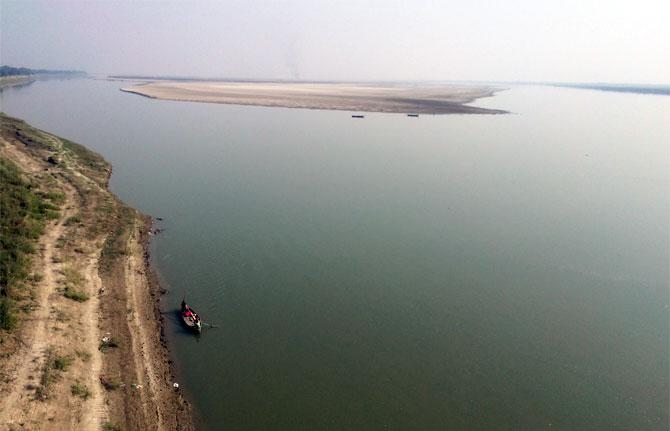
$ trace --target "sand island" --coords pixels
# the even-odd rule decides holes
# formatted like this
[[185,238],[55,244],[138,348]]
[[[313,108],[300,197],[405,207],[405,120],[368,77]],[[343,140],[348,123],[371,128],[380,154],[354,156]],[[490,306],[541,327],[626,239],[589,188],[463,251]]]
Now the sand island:
[[183,81],[168,80],[164,81],[153,81],[120,89],[124,91],[158,99],[272,107],[336,110],[360,112],[435,114],[499,114],[507,111],[478,107],[468,105],[478,99],[492,96],[499,88],[471,85],[363,83],[298,82],[196,81],[187,80]]

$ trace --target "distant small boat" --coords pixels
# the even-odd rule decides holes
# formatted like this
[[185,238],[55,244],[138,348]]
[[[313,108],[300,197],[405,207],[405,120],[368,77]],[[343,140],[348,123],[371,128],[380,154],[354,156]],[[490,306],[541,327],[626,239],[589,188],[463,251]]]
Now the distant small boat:
[[199,334],[202,330],[202,323],[200,318],[196,312],[182,299],[181,308],[181,316],[184,323],[189,329]]
[[363,115],[352,115],[352,118],[365,118],[365,116]]
[[406,115],[409,117],[419,117],[419,114],[410,113]]

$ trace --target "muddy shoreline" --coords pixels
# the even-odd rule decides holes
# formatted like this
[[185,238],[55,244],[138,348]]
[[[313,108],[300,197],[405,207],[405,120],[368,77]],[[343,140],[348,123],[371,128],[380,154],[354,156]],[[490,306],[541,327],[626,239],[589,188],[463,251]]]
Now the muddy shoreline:
[[[152,239],[158,234],[149,235],[156,227],[157,218],[152,216],[146,216],[145,230],[146,234],[143,238],[144,256],[147,278],[150,286],[150,291],[156,293],[154,312],[160,327],[160,343],[164,351],[164,356],[167,360],[171,381],[179,383],[180,387],[178,394],[181,408],[185,409],[183,420],[190,428],[183,429],[196,430],[205,429],[205,425],[192,402],[192,391],[196,389],[183,384],[184,380],[183,370],[180,366],[175,352],[171,347],[172,339],[175,335],[170,336],[167,327],[175,324],[169,317],[177,314],[179,304],[168,303],[163,301],[167,292],[171,289],[170,284],[164,280],[152,254]],[[196,336],[189,332],[188,336]],[[180,326],[181,321],[175,323]]]
[[[161,309],[161,301],[167,290],[160,280],[160,275],[152,260],[151,249],[151,243],[152,235],[149,235],[155,225],[155,218],[145,215],[143,233],[140,242],[142,247],[145,272],[150,294],[153,299],[153,308],[154,318],[160,329],[159,343],[161,351],[160,355],[166,365],[166,382],[181,382],[177,378],[179,374],[174,359],[174,352],[170,350],[170,346],[166,331],[166,325],[170,324]],[[181,389],[174,391],[175,395],[171,400],[175,418],[175,429],[182,430],[194,430],[197,422],[197,417],[194,412],[193,407],[186,394]]]

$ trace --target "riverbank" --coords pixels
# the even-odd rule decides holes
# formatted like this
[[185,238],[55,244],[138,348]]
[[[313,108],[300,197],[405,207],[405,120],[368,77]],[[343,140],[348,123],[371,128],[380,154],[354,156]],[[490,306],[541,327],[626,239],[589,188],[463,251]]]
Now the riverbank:
[[310,109],[339,110],[359,112],[405,113],[428,114],[501,114],[507,111],[483,108],[467,105],[478,99],[492,96],[500,89],[484,86],[448,85],[365,84],[343,83],[271,82],[188,81],[155,81],[140,85],[134,85],[120,90],[156,99],[198,102]]
[[31,190],[41,196],[49,196],[58,210],[51,220],[46,220],[43,234],[34,240],[34,252],[26,276],[11,285],[12,314],[16,324],[13,330],[0,329],[0,430],[21,429],[59,430],[63,429],[192,430],[191,407],[173,387],[174,380],[162,327],[158,303],[161,292],[149,264],[148,246],[151,218],[123,204],[107,188],[112,167],[100,156],[79,145],[31,127],[27,123],[4,115],[0,117],[0,155],[4,162],[16,167]]
[[0,89],[16,86],[25,85],[34,82],[35,78],[29,75],[15,75],[13,76],[4,76],[0,77]]

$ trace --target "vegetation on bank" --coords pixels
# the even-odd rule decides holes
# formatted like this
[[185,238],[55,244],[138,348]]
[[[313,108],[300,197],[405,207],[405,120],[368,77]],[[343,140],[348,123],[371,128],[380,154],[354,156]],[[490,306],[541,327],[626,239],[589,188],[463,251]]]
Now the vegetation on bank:
[[45,150],[49,155],[46,159],[52,166],[66,166],[68,161],[74,160],[81,174],[92,180],[101,187],[105,188],[111,172],[111,167],[101,155],[81,145],[65,139],[60,138],[35,128],[23,121],[0,113],[0,120],[2,124],[2,133],[20,141],[30,153],[39,159],[44,159]]
[[[12,161],[0,157],[0,329],[9,330],[16,328],[19,309],[29,310],[32,306],[29,300],[35,295],[28,285],[40,282],[41,274],[29,274],[32,254],[37,240],[43,232],[47,221],[59,217],[58,207],[65,202],[65,196],[53,178],[54,173],[27,177]],[[57,239],[56,247],[65,250],[53,257],[53,261],[61,262],[73,252],[82,253],[83,249],[75,244],[75,230],[81,227],[89,239],[105,232],[122,230],[115,214],[120,208],[123,222],[127,222],[129,209],[118,206],[113,197],[98,193],[105,190],[112,168],[100,155],[80,145],[39,130],[20,120],[0,113],[0,132],[5,139],[18,141],[26,152],[36,159],[45,161],[45,165],[64,173],[73,167],[83,175],[67,175],[67,180],[77,191],[82,200],[83,211],[67,219],[64,224],[70,231]],[[63,271],[63,288],[59,289],[66,298],[80,302],[88,300],[89,296],[78,288],[81,283],[80,274],[69,264]],[[116,240],[119,235],[111,235],[105,248],[110,258],[118,255],[121,247]]]
[[0,328],[7,330],[13,329],[16,324],[16,316],[14,308],[14,301],[20,297],[19,291],[22,287],[22,283],[28,279],[31,260],[30,256],[34,251],[34,244],[43,232],[46,221],[59,217],[58,207],[56,203],[60,200],[58,196],[40,192],[33,184],[25,180],[21,171],[15,164],[8,160],[0,157]]

